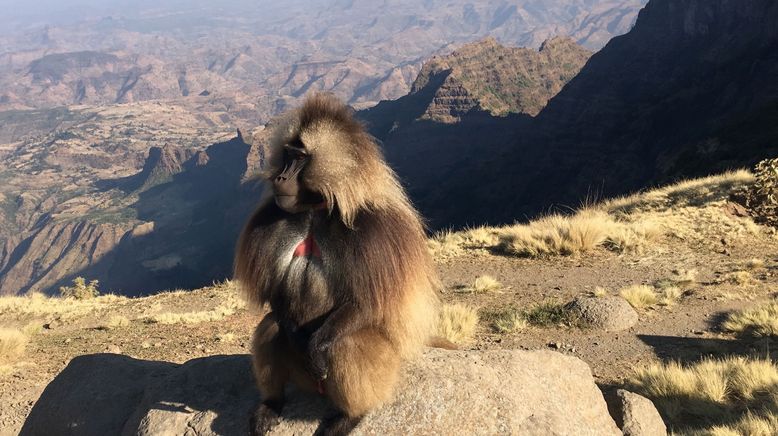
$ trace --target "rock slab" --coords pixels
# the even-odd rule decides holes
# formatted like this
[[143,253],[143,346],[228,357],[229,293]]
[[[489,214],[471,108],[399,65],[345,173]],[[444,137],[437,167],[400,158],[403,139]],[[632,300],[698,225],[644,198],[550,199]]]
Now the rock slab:
[[640,395],[621,389],[616,392],[618,400],[617,406],[620,417],[621,426],[624,436],[667,436],[666,426],[652,401]]
[[[355,430],[354,435],[512,434],[517,435],[620,435],[587,365],[577,358],[548,351],[497,350],[493,351],[457,351],[429,350],[418,360],[406,366],[403,381],[391,403],[369,414]],[[33,408],[22,430],[21,435],[246,435],[249,415],[260,400],[250,370],[250,359],[247,355],[215,356],[196,359],[180,365],[163,362],[144,361],[113,354],[78,356],[47,387]],[[282,423],[272,431],[274,435],[313,434],[330,407],[324,398],[290,389]]]

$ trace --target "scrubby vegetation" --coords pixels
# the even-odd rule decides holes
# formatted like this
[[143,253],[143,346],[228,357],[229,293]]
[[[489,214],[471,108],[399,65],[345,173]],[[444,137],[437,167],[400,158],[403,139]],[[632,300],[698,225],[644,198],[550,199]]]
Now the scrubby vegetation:
[[755,180],[752,185],[738,193],[738,196],[754,217],[757,222],[764,223],[774,227],[778,226],[778,158],[774,159],[768,159],[761,161],[755,166],[754,171]]
[[28,341],[28,337],[21,331],[14,329],[4,328],[0,328],[0,375],[4,375],[12,370],[12,366],[18,359],[24,355]]
[[778,367],[769,360],[752,360],[740,357],[731,357],[720,360],[706,360],[685,366],[675,362],[656,364],[637,370],[628,383],[633,389],[653,400],[675,434],[724,435],[773,435],[778,427]]
[[778,336],[778,302],[771,301],[755,307],[729,314],[722,324],[722,329],[736,333],[757,336]]
[[581,321],[576,313],[570,309],[568,305],[554,300],[548,300],[533,305],[527,308],[521,309],[514,306],[509,306],[498,308],[482,309],[481,318],[497,333],[512,333],[521,331],[530,325],[540,327],[554,327],[558,326],[571,327],[583,327]]
[[0,328],[0,362],[7,363],[13,361],[24,354],[27,342],[27,336],[19,330],[4,328]]
[[91,280],[88,284],[83,277],[76,277],[71,286],[62,286],[59,290],[60,295],[64,298],[73,298],[78,300],[82,300],[94,298],[101,294],[98,289],[99,280]]
[[487,275],[483,275],[476,278],[473,284],[472,288],[474,292],[478,293],[489,292],[493,292],[501,289],[502,287],[499,281],[491,276]]
[[662,283],[659,289],[646,285],[631,285],[621,289],[619,295],[629,302],[635,309],[643,309],[654,305],[671,306],[675,304],[681,297],[683,292],[678,286]]
[[658,295],[651,286],[644,285],[633,285],[624,288],[619,291],[619,294],[636,309],[641,309],[658,303],[659,299]]
[[438,324],[437,334],[442,337],[456,344],[465,344],[471,341],[475,333],[479,318],[476,310],[464,304],[445,304],[441,309],[440,318]]

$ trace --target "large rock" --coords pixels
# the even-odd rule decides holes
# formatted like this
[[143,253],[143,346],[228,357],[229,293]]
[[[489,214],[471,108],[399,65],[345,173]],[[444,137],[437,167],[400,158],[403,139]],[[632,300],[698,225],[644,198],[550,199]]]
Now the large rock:
[[[548,351],[517,351],[507,350],[476,352],[429,350],[424,356],[406,368],[404,385],[400,386],[393,402],[370,414],[355,431],[356,435],[472,434],[569,435],[620,435],[619,431],[607,410],[603,396],[595,384],[588,366],[579,359]],[[138,360],[119,355],[100,354],[78,357],[47,387],[34,407],[21,431],[21,435],[246,435],[249,415],[259,400],[251,375],[249,357],[244,355],[207,357],[190,361],[182,365]],[[323,398],[290,390],[283,421],[272,433],[276,435],[313,434],[321,417],[328,413],[328,404]]]
[[638,314],[626,300],[621,297],[615,296],[605,296],[601,297],[582,297],[578,298],[571,303],[570,307],[588,326],[601,329],[607,331],[619,331],[627,329],[635,325],[638,320]]
[[617,419],[621,425],[624,436],[663,436],[667,435],[666,426],[652,401],[640,395],[621,389],[616,391],[618,402],[616,403],[617,411]]

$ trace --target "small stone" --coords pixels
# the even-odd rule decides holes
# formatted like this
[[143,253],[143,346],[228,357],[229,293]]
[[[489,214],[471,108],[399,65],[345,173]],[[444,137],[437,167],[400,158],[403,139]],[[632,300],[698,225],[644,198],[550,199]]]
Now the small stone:
[[122,353],[122,349],[116,345],[111,345],[106,348],[107,353],[120,354]]
[[146,349],[150,348],[151,346],[151,344],[147,341],[143,341],[141,344],[141,348]]

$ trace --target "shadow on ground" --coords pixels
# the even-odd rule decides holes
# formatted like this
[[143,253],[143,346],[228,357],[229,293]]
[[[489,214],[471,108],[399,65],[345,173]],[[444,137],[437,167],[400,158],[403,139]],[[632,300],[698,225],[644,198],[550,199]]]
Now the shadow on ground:
[[[46,388],[32,410],[21,431],[21,435],[125,435],[182,434],[185,428],[188,434],[248,435],[248,419],[261,398],[255,387],[248,355],[212,356],[193,360],[183,364],[143,360],[112,354],[95,354],[76,357]],[[327,411],[327,403],[321,398],[290,392],[284,415],[286,420],[296,420],[307,426],[318,421]]]
[[739,340],[728,339],[684,337],[651,335],[638,335],[639,339],[654,349],[656,356],[665,361],[677,361],[681,363],[692,363],[708,357],[719,358],[732,355],[738,355],[754,357],[765,357],[770,354],[770,350],[777,348],[770,345],[770,340],[763,338],[737,339]]

